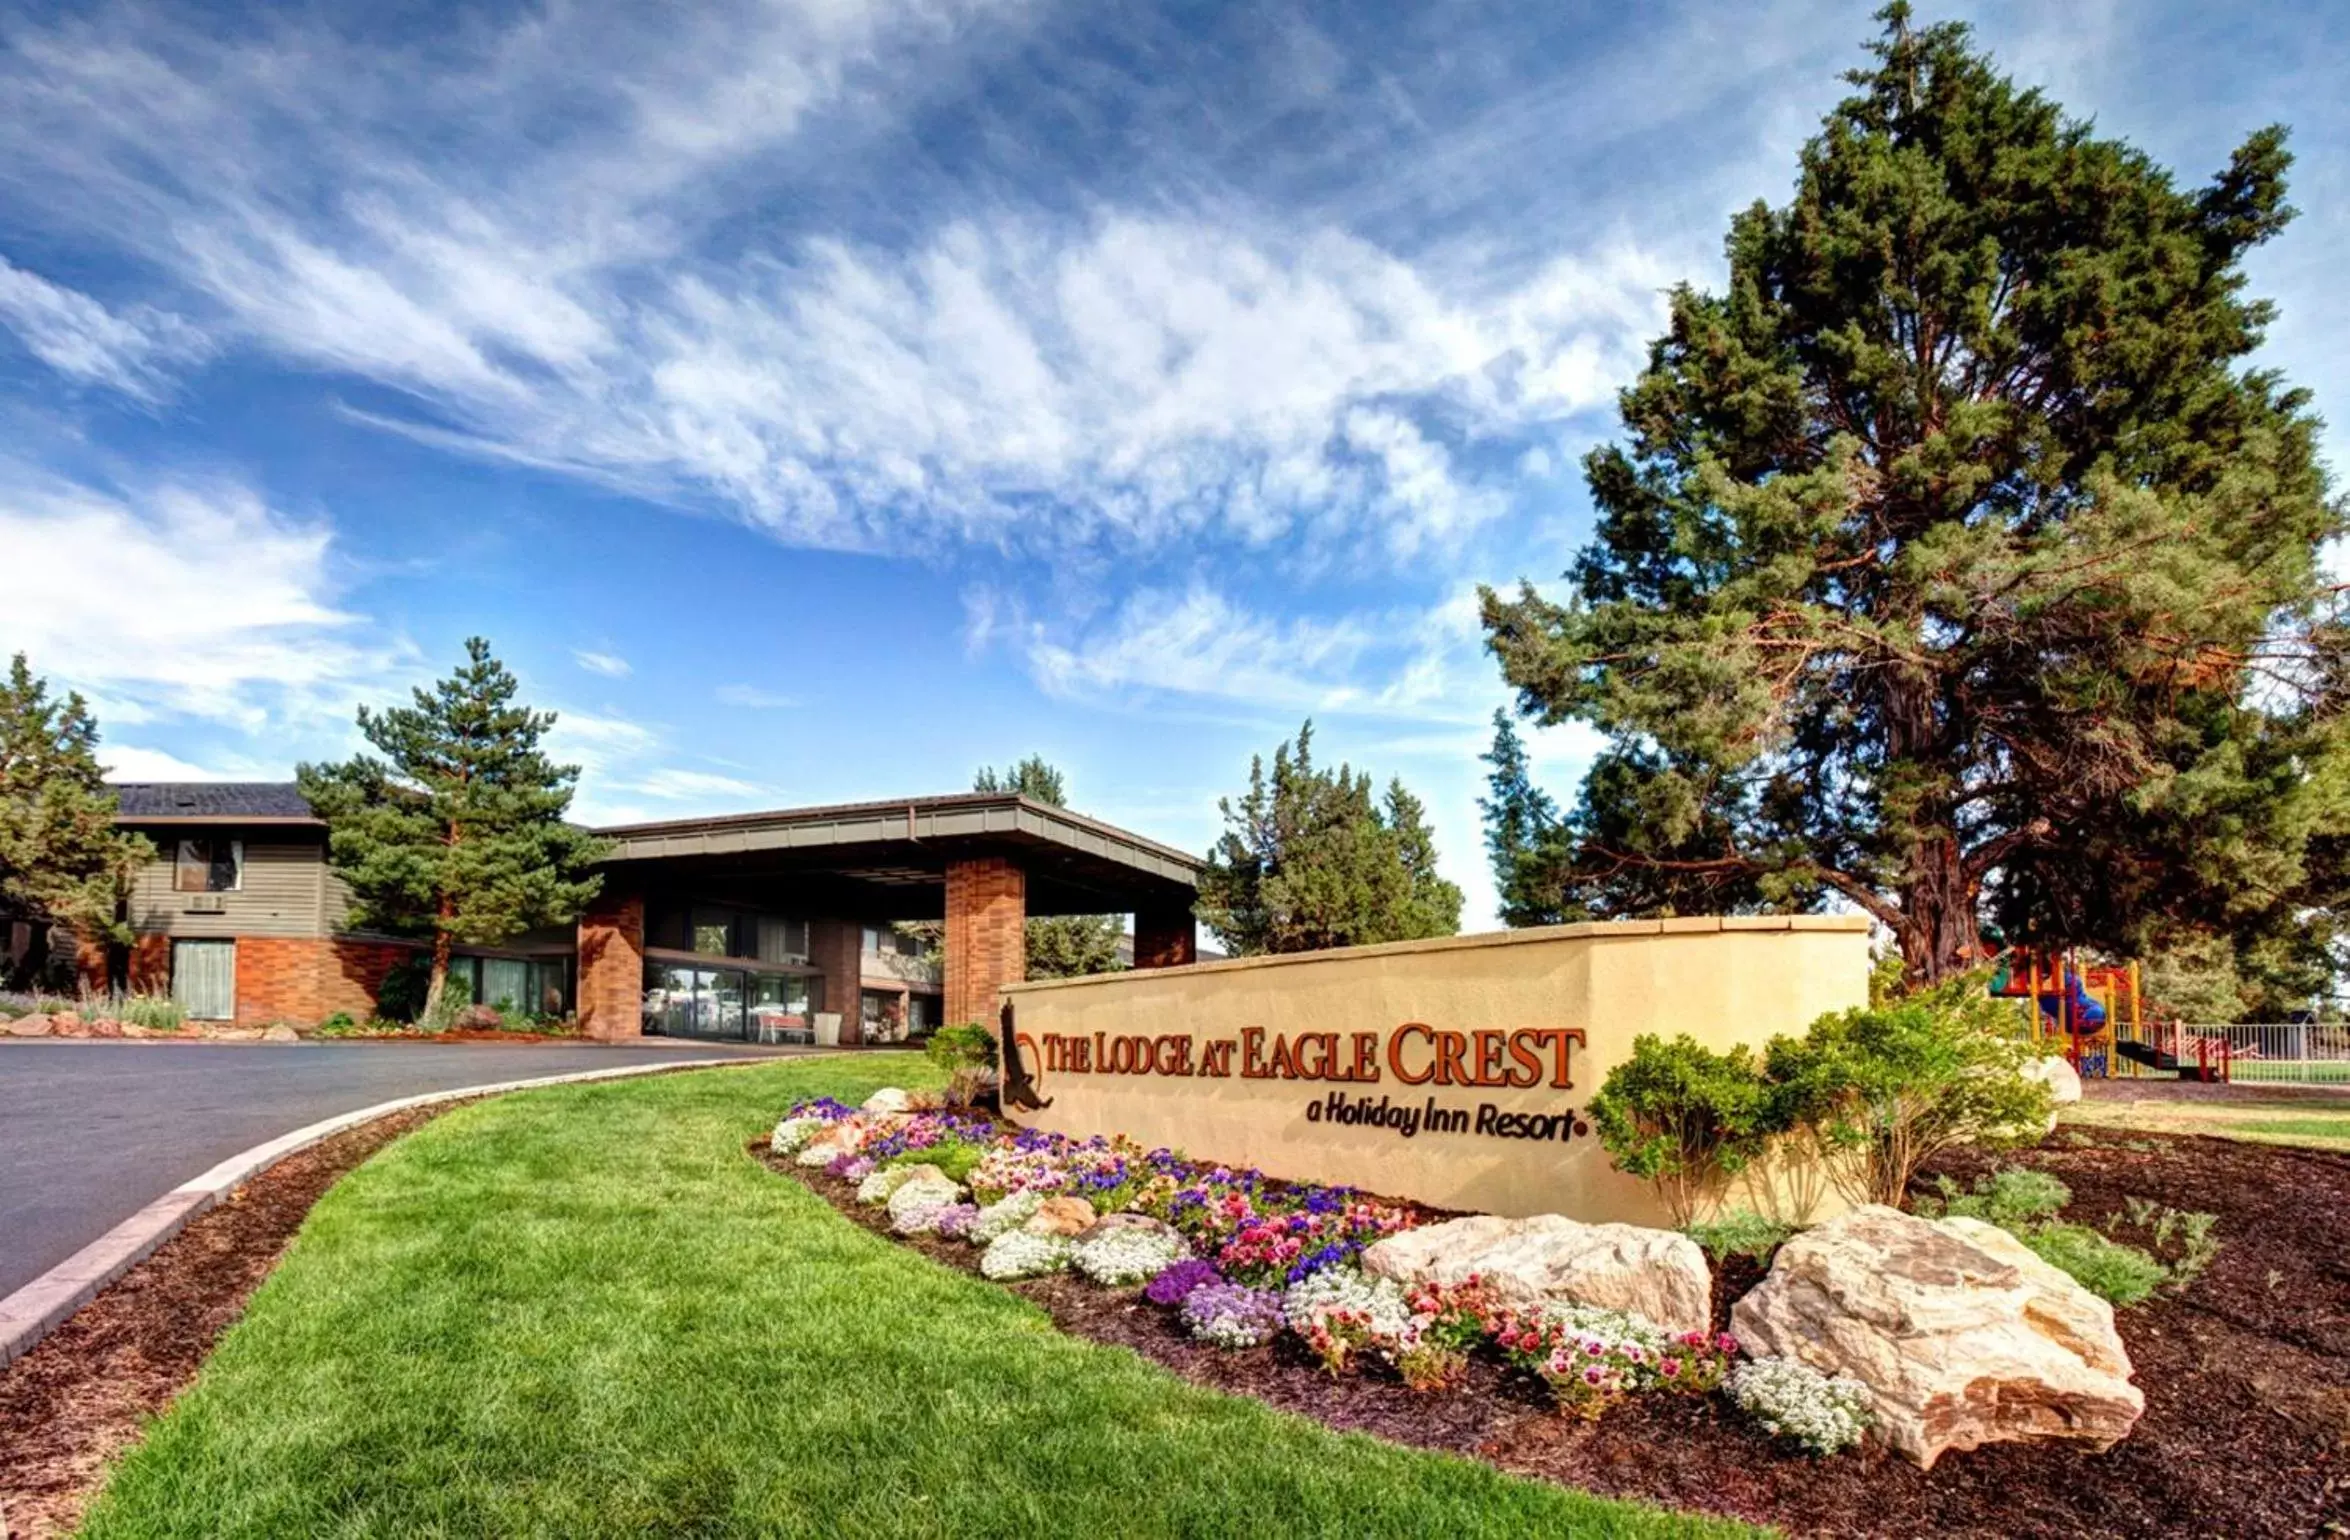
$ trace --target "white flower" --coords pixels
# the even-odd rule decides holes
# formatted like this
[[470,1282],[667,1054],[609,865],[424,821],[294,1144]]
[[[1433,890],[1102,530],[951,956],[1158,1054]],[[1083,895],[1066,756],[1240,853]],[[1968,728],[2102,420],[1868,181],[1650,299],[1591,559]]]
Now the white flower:
[[810,1144],[800,1148],[794,1158],[797,1165],[809,1167],[823,1167],[846,1152],[841,1146],[829,1142]]
[[1401,1288],[1391,1279],[1371,1277],[1352,1267],[1329,1267],[1312,1274],[1285,1290],[1282,1300],[1283,1316],[1291,1330],[1304,1333],[1317,1317],[1334,1311],[1345,1311],[1365,1316],[1373,1339],[1392,1342],[1401,1338],[1411,1329],[1413,1317]]
[[997,1203],[982,1207],[969,1232],[969,1238],[973,1244],[984,1245],[1007,1233],[1019,1229],[1041,1206],[1047,1195],[1040,1191],[1013,1192]]
[[[894,1227],[901,1233],[915,1233],[916,1229],[929,1229],[935,1226],[936,1212],[956,1202],[962,1189],[950,1181],[934,1179],[926,1176],[920,1180],[908,1180],[898,1185],[887,1198],[887,1208]],[[909,1217],[925,1210],[931,1213],[930,1222],[913,1228],[907,1224]]]
[[797,1154],[818,1132],[829,1126],[828,1120],[820,1117],[787,1117],[778,1122],[771,1136],[771,1151],[778,1156]]
[[981,1276],[998,1281],[1030,1277],[1064,1269],[1068,1264],[1073,1245],[1065,1238],[1013,1230],[998,1237],[989,1244],[980,1261]]
[[1188,1248],[1178,1236],[1144,1227],[1119,1227],[1075,1247],[1071,1259],[1076,1269],[1097,1284],[1116,1288],[1146,1281],[1168,1266],[1188,1255]]
[[1817,1454],[1830,1455],[1859,1442],[1875,1419],[1869,1387],[1854,1379],[1828,1376],[1795,1360],[1763,1357],[1739,1366],[1731,1375],[1727,1387],[1732,1400],[1770,1434],[1788,1439]]
[[898,1189],[912,1179],[914,1172],[912,1167],[904,1166],[879,1167],[860,1181],[856,1196],[859,1202],[876,1205],[888,1201]]

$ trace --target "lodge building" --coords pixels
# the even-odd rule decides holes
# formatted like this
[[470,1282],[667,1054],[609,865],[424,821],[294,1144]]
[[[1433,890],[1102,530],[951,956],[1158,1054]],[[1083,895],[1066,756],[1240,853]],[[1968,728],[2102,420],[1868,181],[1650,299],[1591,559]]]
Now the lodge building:
[[[1193,962],[1197,858],[1096,820],[1013,794],[971,793],[607,827],[601,891],[575,925],[518,936],[496,947],[460,946],[453,979],[478,1002],[560,1015],[576,1012],[583,1032],[601,1040],[647,1034],[731,1040],[866,1043],[906,1040],[944,1023],[992,1019],[999,988],[1024,976],[1024,922],[1029,915],[1131,914],[1136,967]],[[80,943],[76,962],[84,987],[171,994],[199,1021],[312,1023],[339,1012],[364,1020],[393,970],[420,954],[419,942],[349,927],[350,892],[327,862],[326,829],[291,783],[121,783],[117,821],[152,840],[158,856],[135,875],[128,894],[129,946]],[[934,948],[898,928],[916,921],[943,922]]]

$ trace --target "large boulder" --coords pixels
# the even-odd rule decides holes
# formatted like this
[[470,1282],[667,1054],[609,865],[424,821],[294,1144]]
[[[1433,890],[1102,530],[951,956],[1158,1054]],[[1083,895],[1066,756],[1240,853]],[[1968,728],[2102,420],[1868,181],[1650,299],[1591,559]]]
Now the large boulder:
[[1870,1388],[1879,1436],[1922,1467],[1930,1468],[1943,1452],[1997,1442],[2070,1440],[2101,1452],[2129,1433],[2145,1407],[2109,1306],[1999,1228],[1971,1219],[1924,1220],[1886,1207],[1868,1204],[1791,1239],[1781,1248],[1766,1280],[1737,1303],[1730,1325],[1749,1354],[1796,1359],[1824,1373],[1851,1377]]
[[1162,1235],[1182,1241],[1181,1233],[1165,1222],[1149,1215],[1136,1212],[1116,1212],[1100,1216],[1074,1239],[1083,1245],[1120,1231]]
[[261,1041],[276,1043],[288,1043],[300,1041],[298,1030],[289,1024],[283,1023],[273,1023],[261,1033]]
[[1547,1213],[1518,1219],[1479,1215],[1403,1231],[1368,1248],[1362,1256],[1365,1270],[1408,1287],[1427,1282],[1454,1286],[1476,1276],[1495,1300],[1529,1309],[1554,1301],[1634,1312],[1672,1333],[1707,1332],[1711,1325],[1711,1274],[1701,1248],[1680,1233],[1619,1223],[1589,1224]]
[[884,1087],[873,1092],[861,1105],[861,1111],[874,1114],[905,1114],[911,1110],[911,1098],[905,1090],[895,1087]]
[[1096,1212],[1089,1201],[1080,1197],[1058,1195],[1046,1199],[1021,1227],[1029,1233],[1074,1238],[1090,1230],[1097,1221]]
[[52,1034],[52,1022],[48,1015],[36,1012],[0,1024],[0,1029],[13,1036],[24,1037],[44,1037]]

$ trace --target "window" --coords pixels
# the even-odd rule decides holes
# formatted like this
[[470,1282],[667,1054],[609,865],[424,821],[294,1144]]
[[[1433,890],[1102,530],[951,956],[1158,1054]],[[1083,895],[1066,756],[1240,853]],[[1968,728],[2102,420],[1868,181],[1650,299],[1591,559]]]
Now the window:
[[178,842],[174,873],[174,890],[186,893],[211,893],[241,890],[243,859],[242,841],[231,839],[183,838]]
[[772,963],[806,963],[808,956],[808,927],[806,922],[762,915],[756,917],[757,946],[756,955],[760,961]]
[[175,940],[172,947],[172,994],[190,1019],[232,1021],[235,1014],[235,942],[228,940]]

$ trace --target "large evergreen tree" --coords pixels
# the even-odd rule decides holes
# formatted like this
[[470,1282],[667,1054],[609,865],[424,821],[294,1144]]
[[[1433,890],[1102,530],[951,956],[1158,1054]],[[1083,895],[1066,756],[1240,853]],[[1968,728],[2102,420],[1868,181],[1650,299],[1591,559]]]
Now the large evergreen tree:
[[1382,799],[1374,799],[1370,777],[1345,766],[1319,770],[1312,761],[1310,720],[1294,742],[1278,746],[1269,777],[1262,756],[1252,758],[1249,789],[1237,805],[1227,797],[1219,805],[1227,826],[1201,873],[1199,914],[1229,950],[1239,955],[1299,951],[1454,934],[1458,927],[1463,894],[1436,871],[1436,853],[1422,804],[1395,779]]
[[33,984],[47,957],[50,927],[65,924],[87,937],[126,941],[130,937],[118,914],[119,898],[132,871],[155,854],[148,840],[115,828],[118,802],[97,759],[98,728],[83,698],[75,692],[58,701],[19,652],[0,686],[0,931],[11,921],[28,922],[36,942],[7,969],[9,988]]
[[1573,602],[1484,594],[1488,637],[1524,709],[1546,722],[1586,720],[1612,739],[1583,786],[1556,875],[1570,906],[1620,914],[1814,905],[1835,893],[1891,927],[1913,977],[1938,977],[1977,956],[1985,919],[2009,937],[2134,949],[2164,926],[2275,933],[2311,896],[2310,841],[2343,827],[2339,639],[2317,553],[2346,523],[2327,490],[2305,394],[2245,364],[2272,312],[2243,294],[2242,257],[2286,224],[2284,131],[2255,132],[2207,187],[2182,189],[2149,158],[1999,75],[1956,24],[1917,28],[1895,3],[1867,68],[1804,151],[1793,202],[1733,220],[1724,293],[1679,288],[1645,374],[1620,399],[1627,439],[1586,459],[1600,527],[1572,571]]
[[362,754],[342,764],[299,766],[300,790],[329,828],[330,860],[355,894],[351,924],[431,939],[425,1018],[438,1016],[454,943],[495,944],[534,927],[571,922],[598,890],[600,878],[588,869],[604,853],[604,843],[566,821],[578,770],[551,762],[538,746],[556,717],[517,704],[518,684],[481,638],[472,638],[466,664],[429,691],[414,690],[412,706],[358,711],[358,729],[382,758]]
[[1499,918],[1509,928],[1554,924],[1584,915],[1566,913],[1558,880],[1563,832],[1554,800],[1535,784],[1525,746],[1507,710],[1495,710],[1493,747],[1481,758],[1492,767],[1488,777],[1489,795],[1477,801],[1484,824],[1488,858],[1496,883]]

